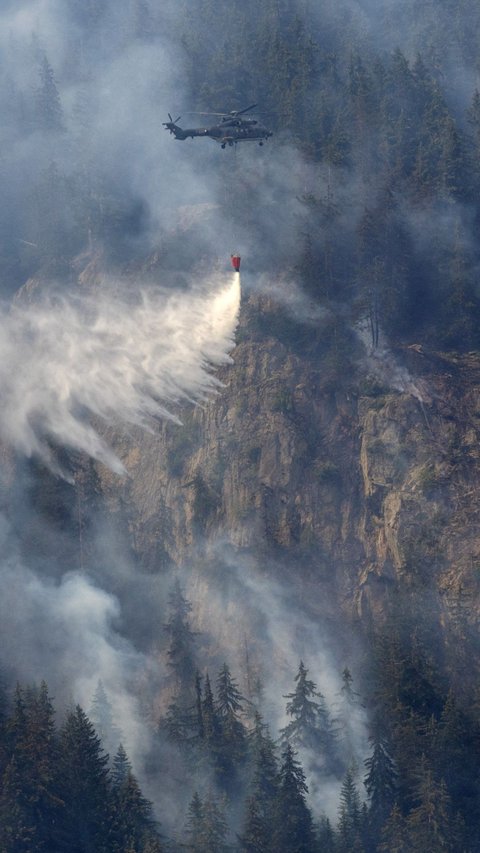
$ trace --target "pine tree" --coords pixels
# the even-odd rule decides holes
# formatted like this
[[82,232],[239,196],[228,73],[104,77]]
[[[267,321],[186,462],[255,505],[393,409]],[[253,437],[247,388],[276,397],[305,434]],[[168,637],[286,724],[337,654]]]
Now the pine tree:
[[225,814],[225,810],[215,796],[210,791],[203,803],[203,816],[202,839],[205,846],[205,853],[210,850],[210,853],[224,853],[227,849],[226,841],[228,829]]
[[289,701],[286,707],[286,712],[292,719],[280,733],[283,743],[289,743],[295,748],[303,748],[313,750],[323,762],[326,770],[330,772],[336,772],[339,767],[335,735],[323,695],[317,691],[316,684],[308,677],[308,671],[301,660],[295,680],[297,684],[294,692],[285,696]]
[[361,849],[361,836],[362,832],[361,811],[360,799],[355,781],[355,772],[351,767],[345,775],[340,794],[339,819],[338,829],[340,853],[347,853],[351,850]]
[[192,853],[199,853],[202,842],[202,834],[204,814],[202,802],[197,792],[195,792],[188,809],[185,829],[186,847]]
[[205,684],[203,701],[201,710],[204,735],[205,742],[210,748],[215,747],[219,740],[221,731],[219,715],[215,706],[213,694],[211,687],[209,675],[207,671],[205,678]]
[[92,701],[89,717],[95,728],[97,734],[101,739],[103,748],[112,755],[116,753],[122,738],[121,732],[114,722],[112,707],[104,687],[101,678],[98,682]]
[[59,132],[64,130],[63,113],[61,105],[60,98],[56,84],[53,71],[45,54],[41,60],[39,68],[40,85],[37,91],[37,113],[39,125],[41,128],[47,131]]
[[220,738],[217,744],[217,768],[221,785],[227,790],[237,783],[236,776],[238,771],[245,760],[247,749],[245,728],[240,718],[243,713],[243,707],[244,699],[240,693],[227,665],[224,664],[218,675],[216,683],[217,691],[217,697],[215,709],[220,729]]
[[248,797],[246,805],[246,815],[244,829],[243,833],[239,839],[240,849],[246,853],[270,853],[272,850],[272,836],[271,831],[267,830],[264,819],[255,796]]
[[422,853],[426,850],[445,851],[449,853],[455,853],[458,849],[454,842],[454,829],[451,811],[451,803],[444,781],[438,783],[434,778],[433,772],[423,755],[416,772],[417,781],[414,794],[418,804],[411,812],[408,818],[407,823],[412,853]]
[[318,846],[318,850],[322,853],[336,853],[336,846],[335,835],[330,821],[327,817],[322,817],[317,830]]
[[0,799],[0,838],[8,850],[42,850],[55,847],[56,826],[63,809],[58,777],[58,752],[55,732],[53,707],[48,694],[47,685],[43,681],[40,688],[32,687],[24,691],[17,686],[12,717],[7,723],[9,738],[9,760],[3,775],[4,779]]
[[358,723],[360,711],[362,707],[359,694],[353,689],[353,678],[349,669],[345,667],[342,673],[342,686],[337,696],[335,707],[336,714],[333,722],[335,730],[344,759],[347,765],[352,763],[355,759],[355,728]]
[[65,809],[62,817],[61,832],[62,843],[70,853],[109,853],[108,842],[111,820],[109,789],[108,756],[104,754],[99,737],[96,734],[93,726],[82,709],[77,705],[74,711],[70,712],[60,733],[60,780]]
[[205,729],[203,717],[202,695],[201,676],[197,671],[195,679],[195,709],[196,731],[196,736],[201,743],[205,737]]
[[124,748],[120,746],[113,763],[112,778],[112,818],[109,843],[113,853],[122,853],[129,844],[134,851],[143,851],[147,841],[154,841],[160,843],[151,803],[142,794],[136,778],[133,773]]
[[371,739],[373,750],[371,756],[364,761],[367,772],[364,782],[369,799],[369,822],[372,834],[378,837],[381,828],[392,811],[397,795],[397,784],[398,774],[389,747],[386,737],[381,730],[381,726],[377,725]]
[[380,841],[378,848],[379,853],[411,853],[410,841],[408,835],[406,822],[397,804],[396,804],[382,829],[379,841]]
[[119,787],[125,782],[129,774],[132,770],[131,765],[126,752],[122,744],[120,744],[112,763],[111,778],[114,786]]
[[[452,812],[459,812],[464,816],[466,823],[478,833],[480,808],[477,779],[478,771],[477,756],[480,733],[478,727],[468,714],[459,705],[451,689],[446,698],[439,724],[434,747],[431,751],[433,768],[436,778],[444,779],[452,804]],[[472,844],[478,843],[473,835]]]
[[203,802],[196,792],[190,804],[187,815],[187,820],[185,829],[186,847],[191,853],[226,853],[227,824],[225,818],[224,810],[213,793],[209,792]]
[[243,833],[240,840],[243,849],[247,851],[258,851],[258,853],[268,853],[273,850],[275,832],[276,806],[279,790],[278,768],[275,753],[275,747],[268,730],[268,726],[263,722],[260,714],[256,713],[254,729],[249,736],[249,748],[250,760],[253,764],[253,773],[247,805]]
[[25,801],[23,774],[19,770],[15,757],[13,756],[7,765],[1,781],[0,804],[0,850],[22,853],[38,849],[35,844],[35,827],[32,822],[27,803]]
[[184,596],[180,582],[177,577],[169,596],[169,617],[165,626],[165,631],[168,639],[167,658],[168,665],[175,680],[176,696],[175,702],[183,708],[193,703],[193,687],[197,671],[194,646],[194,635],[190,626],[190,614],[193,606]]
[[282,763],[279,775],[279,788],[276,807],[276,827],[274,835],[275,843],[274,849],[279,853],[314,853],[316,846],[312,817],[306,802],[306,795],[308,791],[303,771],[290,744],[288,744],[282,756]]

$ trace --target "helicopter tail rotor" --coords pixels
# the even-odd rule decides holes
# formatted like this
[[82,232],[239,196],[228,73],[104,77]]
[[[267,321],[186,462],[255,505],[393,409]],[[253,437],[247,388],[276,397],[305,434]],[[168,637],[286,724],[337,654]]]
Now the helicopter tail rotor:
[[178,122],[181,118],[181,116],[179,116],[174,120],[173,121],[172,117],[170,113],[168,113],[169,122],[164,122],[162,123],[165,128],[170,131],[171,134],[175,135],[175,128]]

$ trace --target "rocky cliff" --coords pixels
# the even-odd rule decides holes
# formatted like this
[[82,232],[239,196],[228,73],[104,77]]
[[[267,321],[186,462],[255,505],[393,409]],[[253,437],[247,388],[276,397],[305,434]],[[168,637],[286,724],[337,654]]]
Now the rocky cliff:
[[110,429],[107,435],[130,475],[123,480],[97,465],[98,484],[108,503],[109,512],[129,530],[132,546],[144,565],[151,572],[211,555],[219,541],[286,576],[301,573],[303,596],[314,610],[327,588],[336,608],[353,619],[382,620],[386,603],[397,589],[428,592],[441,621],[462,635],[477,620],[480,564],[480,533],[478,525],[480,397],[480,355],[473,353],[463,356],[431,353],[416,345],[367,357],[359,342],[331,334],[332,319],[325,318],[320,326],[296,324],[269,300],[251,296],[244,301],[232,364],[221,372],[222,389],[204,405],[184,406],[179,413],[183,426],[167,422],[153,424],[151,433]]
[[[149,430],[95,424],[126,467],[124,478],[77,455],[68,462],[75,475],[73,487],[40,468],[31,477],[30,499],[35,510],[25,522],[24,496],[20,513],[15,492],[16,468],[12,455],[3,449],[2,495],[8,516],[22,519],[22,549],[48,561],[53,548],[61,571],[89,560],[91,518],[106,517],[147,573],[161,575],[173,566],[185,566],[205,592],[202,576],[223,549],[255,566],[256,570],[289,582],[292,593],[314,617],[357,622],[362,628],[381,625],[400,592],[444,628],[445,648],[455,670],[477,642],[480,565],[480,538],[478,500],[480,485],[480,354],[435,353],[417,343],[370,353],[360,334],[354,334],[341,311],[327,310],[316,319],[298,320],[270,298],[244,294],[232,361],[217,374],[222,383],[215,394],[201,404],[185,404],[173,412],[180,421],[151,420]],[[76,287],[91,289],[102,287],[101,257],[90,257],[82,264]],[[30,300],[41,286],[41,281],[30,282],[18,298]],[[53,539],[43,520],[48,519],[57,528]],[[146,273],[155,277],[155,258]]]

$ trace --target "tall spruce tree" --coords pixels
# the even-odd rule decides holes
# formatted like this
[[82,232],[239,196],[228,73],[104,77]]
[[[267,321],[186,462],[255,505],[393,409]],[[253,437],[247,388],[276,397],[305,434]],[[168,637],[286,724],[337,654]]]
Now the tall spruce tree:
[[292,746],[288,743],[282,756],[282,762],[279,774],[279,788],[276,805],[276,820],[274,836],[276,853],[314,853],[316,849],[316,842],[311,812],[307,806],[306,797],[308,791],[303,770],[297,759]]
[[279,789],[279,776],[274,743],[270,736],[267,725],[263,721],[260,714],[256,713],[254,728],[249,736],[249,751],[250,761],[253,766],[253,771],[243,830],[240,840],[242,849],[246,851],[256,851],[260,853],[273,853],[274,849],[276,810]]
[[45,54],[40,61],[39,70],[40,83],[36,93],[37,103],[37,118],[39,126],[44,130],[58,132],[64,130],[63,112],[53,70]]
[[109,853],[109,839],[111,823],[110,790],[109,785],[108,756],[103,752],[101,743],[92,724],[81,707],[77,705],[68,715],[60,733],[60,779],[64,809],[60,828],[62,843],[69,853]]
[[18,851],[54,849],[57,841],[56,828],[63,810],[58,774],[58,750],[54,724],[54,713],[46,683],[42,681],[41,688],[31,687],[26,690],[17,687],[12,715],[7,725],[10,736],[8,747],[9,760],[4,771],[0,797],[0,843],[5,845],[6,850]]
[[227,664],[225,662],[217,677],[216,685],[217,691],[216,704],[215,708],[220,723],[221,739],[220,757],[226,784],[230,784],[236,772],[245,759],[247,750],[246,733],[245,727],[241,719],[244,707],[244,698],[241,694]]
[[411,848],[408,834],[406,821],[399,807],[396,803],[390,815],[385,823],[377,840],[379,853],[411,853]]
[[445,851],[445,853],[456,853],[461,847],[457,846],[457,841],[451,806],[451,801],[444,782],[436,780],[432,769],[425,756],[422,756],[415,772],[416,782],[414,793],[415,800],[418,804],[408,815],[407,826],[412,853],[422,853],[426,850]]
[[226,853],[228,847],[226,841],[228,830],[224,808],[212,791],[209,791],[203,801],[196,792],[190,803],[187,815],[187,820],[185,828],[186,848],[191,853]]
[[109,843],[112,853],[124,853],[129,844],[132,850],[143,852],[147,842],[155,842],[160,849],[160,841],[155,820],[154,821],[152,803],[143,796],[136,778],[133,773],[124,748],[120,746],[113,763],[112,778],[112,795],[111,800],[112,818],[109,839]]
[[391,813],[398,794],[398,774],[387,739],[380,725],[377,725],[370,739],[372,744],[372,753],[364,762],[367,771],[364,781],[369,800],[369,822],[372,835],[378,837],[382,827]]
[[111,702],[108,697],[101,679],[98,682],[93,698],[89,714],[89,718],[95,727],[96,733],[100,738],[104,749],[111,755],[115,755],[122,739],[122,735],[121,731],[115,723]]
[[335,733],[330,718],[323,695],[317,690],[317,686],[308,676],[308,671],[301,660],[299,670],[295,677],[296,687],[294,692],[284,696],[289,700],[286,706],[286,713],[292,719],[280,732],[283,743],[289,743],[296,749],[305,749],[312,750],[318,757],[327,772],[338,772],[339,764]]
[[339,853],[349,853],[354,850],[359,852],[363,849],[362,840],[362,813],[359,795],[355,779],[355,772],[353,768],[350,768],[345,775],[340,794],[338,833],[338,843]]
[[191,629],[190,622],[191,604],[184,595],[179,579],[176,578],[169,596],[169,615],[164,628],[168,639],[167,656],[167,662],[175,681],[176,703],[183,708],[193,703],[194,684],[197,671],[195,648],[195,636]]
[[185,829],[184,833],[186,841],[185,846],[191,853],[200,853],[202,841],[203,818],[204,818],[203,804],[198,793],[199,792],[195,792],[188,808]]

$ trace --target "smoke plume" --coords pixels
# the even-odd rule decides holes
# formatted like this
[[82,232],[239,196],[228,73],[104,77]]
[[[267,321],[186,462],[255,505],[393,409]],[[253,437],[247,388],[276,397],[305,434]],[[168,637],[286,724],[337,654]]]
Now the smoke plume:
[[147,426],[152,417],[173,417],[168,407],[182,399],[202,397],[219,385],[209,367],[227,362],[237,320],[240,297],[239,277],[234,275],[228,284],[218,278],[212,283],[199,285],[190,292],[167,293],[159,289],[142,290],[133,302],[108,290],[95,296],[70,297],[48,296],[33,305],[17,304],[9,311],[4,308],[0,315],[0,392],[3,402],[0,417],[0,432],[6,441],[28,456],[36,454],[49,461],[48,440],[88,454],[122,474],[122,466],[100,437],[87,416],[94,416],[108,422],[121,421],[125,423]]

